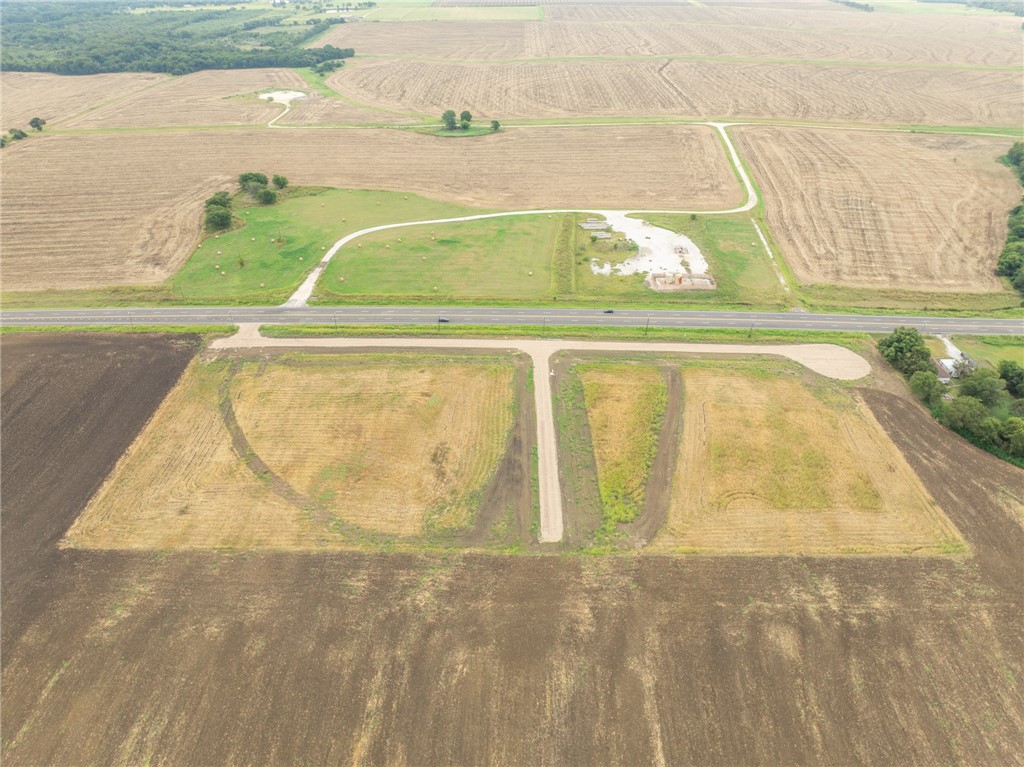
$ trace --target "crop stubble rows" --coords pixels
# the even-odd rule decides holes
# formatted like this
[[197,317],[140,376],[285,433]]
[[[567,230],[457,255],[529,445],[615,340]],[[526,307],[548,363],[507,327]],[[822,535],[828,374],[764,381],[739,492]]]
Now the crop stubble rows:
[[652,61],[593,61],[470,63],[398,60],[370,60],[335,74],[329,81],[333,88],[361,102],[434,115],[455,102],[486,118],[624,115],[670,115],[691,117],[762,118],[870,123],[1013,126],[1022,124],[1022,73],[1010,71],[861,68],[837,65],[735,63],[674,60]]
[[[533,129],[458,141],[397,131],[349,130],[166,133],[45,137],[5,151],[0,202],[4,211],[3,266],[6,291],[158,283],[172,275],[192,250],[199,231],[202,200],[218,189],[227,188],[238,173],[256,168],[286,175],[292,183],[414,192],[448,201],[508,210],[555,207],[720,209],[739,204],[743,195],[714,131],[705,127],[669,126],[606,127]],[[118,178],[100,194],[92,187],[95,178]]]
[[1020,189],[1011,172],[997,161],[1008,148],[1007,140],[978,137],[909,135],[847,131],[744,126],[732,130],[742,156],[746,159],[763,193],[767,220],[788,264],[801,282],[855,287],[968,292],[999,292],[1005,289],[993,271],[1006,235],[1006,214],[1020,198]]
[[235,548],[318,549],[351,546],[348,525],[367,531],[415,538],[427,531],[463,530],[473,523],[482,490],[504,452],[512,417],[512,366],[496,363],[440,364],[435,360],[392,362],[320,355],[283,358],[267,362],[195,361],[67,535],[68,546],[90,548]]

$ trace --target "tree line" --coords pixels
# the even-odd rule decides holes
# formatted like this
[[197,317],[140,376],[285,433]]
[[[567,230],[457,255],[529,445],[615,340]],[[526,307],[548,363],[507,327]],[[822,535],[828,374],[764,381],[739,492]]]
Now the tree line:
[[[1010,279],[1012,285],[1024,295],[1024,203],[1012,209],[1009,216],[1007,238],[997,264],[997,273]],[[1002,160],[1013,169],[1021,183],[1024,184],[1024,143],[1016,141]]]
[[[301,24],[299,30],[290,32],[281,16],[267,16],[265,11],[217,9],[131,13],[128,5],[107,0],[85,0],[81,2],[59,1],[43,3],[5,2],[3,26],[4,45],[0,53],[0,64],[5,70],[50,72],[58,74],[77,75],[110,72],[161,72],[178,75],[206,69],[233,69],[271,67],[314,67],[321,63],[351,57],[355,51],[329,45],[317,48],[304,48],[304,44],[326,31],[333,24],[344,23],[343,17]],[[272,31],[255,32],[270,27]]]
[[967,360],[957,361],[957,376],[947,385],[938,378],[930,353],[920,332],[914,328],[900,327],[878,343],[879,351],[890,364],[907,378],[912,393],[926,405],[939,421],[974,444],[1018,465],[1024,466],[1024,366],[1012,360],[1002,360],[997,369],[976,367]]
[[[463,130],[469,130],[473,117],[471,113],[467,110],[462,111],[458,118],[454,110],[449,109],[442,114],[441,121],[447,131]],[[492,132],[498,131],[501,127],[500,122],[493,119],[490,123],[490,128]]]

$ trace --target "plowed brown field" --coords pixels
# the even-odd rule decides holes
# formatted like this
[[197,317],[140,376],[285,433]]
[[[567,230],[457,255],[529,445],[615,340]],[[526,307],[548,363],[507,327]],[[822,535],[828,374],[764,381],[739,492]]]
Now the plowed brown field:
[[308,86],[293,69],[242,69],[238,70],[207,70],[171,79],[160,85],[133,94],[69,120],[64,127],[78,128],[125,127],[147,127],[266,123],[281,113],[283,106],[258,99],[254,96],[259,92],[270,90],[310,90]]
[[0,101],[3,110],[4,130],[19,126],[27,130],[28,119],[39,116],[51,124],[106,101],[121,98],[166,79],[164,75],[144,73],[122,73],[79,76],[63,76],[44,73],[16,72],[2,72],[0,76]]
[[1020,555],[1024,530],[1005,508],[1022,472],[954,437],[913,402],[872,389],[861,396],[971,547],[970,557],[558,557],[319,552],[142,552],[56,549],[57,541],[149,416],[188,359],[164,340],[67,336],[2,338],[2,646],[2,757],[6,767],[45,764],[506,764],[660,764],[739,767],[757,764],[1015,764],[1021,762],[1022,664]]
[[[1,205],[3,209],[2,261],[5,290],[83,287],[159,283],[174,272],[192,250],[199,230],[202,200],[218,188],[226,188],[238,173],[256,168],[285,175],[294,183],[414,192],[451,201],[509,210],[552,207],[721,209],[740,204],[743,194],[712,128],[663,125],[534,129],[508,132],[463,141],[388,130],[340,130],[162,133],[43,137],[4,151]],[[119,182],[97,190],[95,179],[116,178]]]
[[1010,140],[956,136],[939,136],[745,126],[732,130],[740,152],[751,167],[764,196],[767,220],[786,260],[801,282],[842,286],[971,292],[996,292],[1004,290],[994,271],[998,254],[1006,237],[1006,213],[1020,198],[1020,189],[1011,172],[997,161],[1009,149]]
[[329,80],[332,87],[360,102],[435,115],[455,103],[484,118],[590,115],[659,115],[772,118],[869,123],[1019,125],[1024,117],[1024,104],[1020,96],[1024,82],[1022,72],[969,70],[852,68],[832,66],[674,61],[622,62],[569,62],[472,64],[388,60],[365,62],[337,73]]
[[[1011,15],[973,18],[858,13],[853,11],[816,13],[770,9],[704,8],[657,9],[656,13],[671,14],[671,19],[651,20],[649,8],[592,8],[584,7],[553,8],[544,21],[506,22],[465,22],[337,25],[316,43],[355,48],[361,54],[422,58],[441,58],[466,61],[595,56],[671,56],[867,62],[891,64],[925,64],[1020,67],[1020,26]],[[622,14],[634,15],[633,20],[615,18]]]

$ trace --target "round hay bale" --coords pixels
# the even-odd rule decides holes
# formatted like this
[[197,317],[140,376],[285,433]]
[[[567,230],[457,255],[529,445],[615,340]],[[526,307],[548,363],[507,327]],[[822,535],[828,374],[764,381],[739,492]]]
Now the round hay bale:
[[304,257],[300,256],[299,259],[301,261],[305,260],[304,259]]
[[261,281],[260,286],[262,288],[266,287],[265,286],[265,283],[262,283]]
[[345,282],[345,278],[343,277],[339,277],[339,281],[341,282]]

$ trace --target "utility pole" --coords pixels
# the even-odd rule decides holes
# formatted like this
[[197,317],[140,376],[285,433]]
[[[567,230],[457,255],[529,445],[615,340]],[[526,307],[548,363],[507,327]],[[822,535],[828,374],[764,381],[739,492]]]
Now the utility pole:
[[645,337],[648,335],[650,322],[650,315],[648,315],[647,318],[645,328]]

